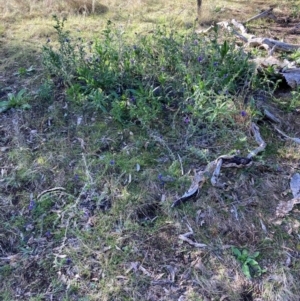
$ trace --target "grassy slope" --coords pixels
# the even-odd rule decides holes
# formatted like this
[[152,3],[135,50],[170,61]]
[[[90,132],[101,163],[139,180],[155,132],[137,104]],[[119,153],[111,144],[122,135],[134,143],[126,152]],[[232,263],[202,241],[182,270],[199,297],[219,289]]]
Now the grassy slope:
[[[291,195],[288,191],[290,175],[299,169],[299,146],[280,140],[266,123],[262,125],[262,135],[268,144],[266,151],[257,159],[258,163],[249,169],[223,171],[231,189],[224,191],[206,185],[196,200],[176,209],[170,209],[170,205],[175,198],[186,190],[192,177],[191,169],[201,167],[219,155],[237,149],[246,154],[255,144],[248,131],[250,117],[236,117],[236,124],[232,131],[210,128],[208,138],[197,128],[179,121],[170,126],[164,121],[147,130],[133,125],[124,127],[100,113],[88,108],[81,109],[66,100],[64,90],[57,87],[55,92],[40,84],[44,81],[44,73],[40,63],[40,49],[47,39],[55,40],[52,20],[43,14],[48,7],[21,7],[15,4],[10,11],[6,6],[1,39],[1,97],[5,99],[7,92],[15,93],[22,88],[28,88],[33,109],[28,111],[12,110],[0,115],[1,152],[0,257],[1,300],[231,300],[299,300],[299,212],[295,209],[290,216],[274,224],[274,212],[279,201],[291,199]],[[84,34],[87,40],[99,35],[108,18],[132,32],[147,33],[158,23],[185,30],[193,25],[195,2],[179,1],[174,3],[169,1],[102,2],[109,9],[105,13],[93,17],[71,16],[66,26],[76,35]],[[244,7],[243,2],[224,2],[216,6],[210,3],[204,7],[203,19],[225,19],[233,14],[239,20],[254,15],[263,5],[254,0],[251,6]],[[230,245],[253,252],[260,251],[259,264],[268,271],[260,277],[249,280],[242,273],[240,263],[231,255]],[[180,241],[178,235],[188,232],[187,224],[193,228],[195,241],[207,244],[208,248],[198,249]],[[297,134],[299,123],[296,115],[279,112],[290,123],[289,132]],[[162,183],[159,174],[171,176],[175,181]],[[277,10],[284,15],[291,12],[281,5]],[[65,15],[67,8],[58,8]],[[34,66],[35,71],[31,72],[29,66]]]

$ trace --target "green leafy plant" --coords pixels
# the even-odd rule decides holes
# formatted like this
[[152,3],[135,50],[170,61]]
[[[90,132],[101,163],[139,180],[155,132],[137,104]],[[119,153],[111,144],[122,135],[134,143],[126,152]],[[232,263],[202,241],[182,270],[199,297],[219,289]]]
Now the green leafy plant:
[[300,88],[299,88],[296,90],[291,92],[292,96],[291,100],[288,106],[288,110],[291,111],[295,110],[296,109],[300,110]]
[[171,30],[164,26],[158,27],[152,34],[145,36],[138,36],[129,39],[125,32],[109,21],[102,33],[102,37],[94,41],[86,42],[81,38],[73,39],[69,32],[64,30],[64,22],[55,17],[56,24],[53,28],[57,31],[59,46],[55,47],[48,43],[44,48],[44,64],[51,77],[61,78],[67,89],[67,94],[71,100],[80,105],[90,105],[122,123],[133,122],[137,121],[142,125],[148,126],[158,121],[164,122],[175,109],[179,114],[188,114],[212,123],[231,119],[230,115],[236,111],[236,105],[232,100],[232,95],[238,94],[244,82],[252,83],[253,73],[253,68],[242,51],[236,49],[229,39],[219,43],[219,34],[217,29],[212,33],[213,37],[207,39],[201,39],[193,32],[187,32],[183,35]]
[[16,73],[13,74],[16,75],[23,76],[33,74],[31,73],[35,72],[35,68],[32,66],[31,66],[28,68],[20,67]]
[[248,250],[245,249],[241,250],[235,247],[232,247],[232,251],[234,255],[237,259],[242,265],[242,270],[245,276],[250,279],[253,276],[259,276],[263,273],[266,272],[266,269],[262,269],[259,264],[256,260],[260,253],[256,252],[252,254],[250,254]]
[[0,113],[4,112],[12,108],[28,109],[31,107],[28,103],[28,97],[27,92],[25,89],[21,89],[18,93],[8,93],[7,98],[7,100],[3,101],[0,102]]
[[288,112],[299,111],[300,107],[300,89],[298,86],[298,88],[290,92],[291,96],[292,97],[280,99],[276,100],[282,110]]
[[300,62],[300,50],[297,50],[295,51],[289,55],[288,59],[295,61],[295,63],[299,64]]

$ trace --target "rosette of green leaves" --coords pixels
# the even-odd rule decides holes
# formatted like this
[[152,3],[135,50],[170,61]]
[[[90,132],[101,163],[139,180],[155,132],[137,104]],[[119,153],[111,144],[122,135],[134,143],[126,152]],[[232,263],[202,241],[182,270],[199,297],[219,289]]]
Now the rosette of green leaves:
[[237,259],[242,265],[242,270],[245,276],[250,279],[254,276],[259,276],[263,273],[266,272],[266,269],[262,269],[259,264],[256,260],[260,253],[258,251],[252,254],[250,254],[248,250],[244,249],[241,251],[237,248],[236,247],[232,247],[232,251],[234,255]]

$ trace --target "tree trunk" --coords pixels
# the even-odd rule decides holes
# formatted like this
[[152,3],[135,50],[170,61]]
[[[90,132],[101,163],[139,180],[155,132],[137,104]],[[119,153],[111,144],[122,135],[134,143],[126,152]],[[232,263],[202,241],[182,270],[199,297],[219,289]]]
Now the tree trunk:
[[197,0],[197,17],[199,22],[200,22],[201,12],[201,10],[202,0]]

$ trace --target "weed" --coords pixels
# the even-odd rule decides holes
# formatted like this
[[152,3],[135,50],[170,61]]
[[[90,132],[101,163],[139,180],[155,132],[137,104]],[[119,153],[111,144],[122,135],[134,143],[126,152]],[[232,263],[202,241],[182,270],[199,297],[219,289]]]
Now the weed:
[[293,61],[297,64],[300,64],[300,50],[297,50],[295,51],[288,56],[288,60],[289,59]]
[[8,93],[6,101],[1,101],[0,104],[0,113],[3,112],[4,112],[12,108],[19,108],[23,110],[25,109],[29,109],[31,107],[28,103],[29,97],[26,90],[25,89],[21,89],[17,94],[13,93]]
[[232,251],[235,256],[240,263],[242,264],[242,270],[244,274],[247,278],[251,278],[253,276],[259,276],[263,273],[266,272],[266,269],[262,269],[259,265],[257,261],[255,259],[259,256],[260,252],[256,252],[251,255],[250,254],[248,250],[244,249],[241,251],[237,248],[236,247],[232,247]]
[[37,92],[36,97],[37,98],[42,101],[49,102],[47,103],[51,102],[51,101],[53,97],[52,95],[53,85],[51,82],[47,81],[45,81],[39,88]]
[[1,266],[0,268],[0,272],[1,278],[5,278],[10,276],[10,275],[13,271],[13,270],[10,265],[6,264],[8,265]]
[[300,14],[300,6],[298,2],[294,0],[290,2],[292,2],[292,17],[294,18],[298,18]]
[[290,111],[294,111],[296,109],[300,110],[300,88],[299,88],[296,90],[291,92],[292,96],[291,100],[288,106],[288,110]]
[[129,41],[125,32],[118,29],[109,21],[101,39],[86,43],[80,38],[74,41],[69,32],[64,30],[64,20],[60,21],[56,16],[56,23],[55,28],[58,36],[59,46],[56,50],[50,45],[44,46],[44,64],[50,75],[61,76],[68,87],[67,92],[71,99],[82,105],[88,104],[105,113],[109,113],[114,119],[122,123],[130,121],[139,122],[143,125],[148,125],[159,120],[167,120],[171,108],[177,109],[181,114],[190,114],[198,118],[203,118],[210,122],[227,119],[232,122],[229,114],[235,110],[235,104],[231,99],[241,88],[241,84],[246,81],[251,82],[252,69],[243,53],[235,49],[233,44],[226,40],[222,44],[218,44],[218,30],[214,31],[213,43],[207,43],[201,40],[193,33],[182,35],[163,27],[158,27],[151,35],[138,37],[133,41]]
[[35,72],[35,68],[32,66],[31,66],[28,68],[21,67],[17,70],[19,71],[13,74],[16,75],[23,76],[33,74],[31,73]]

